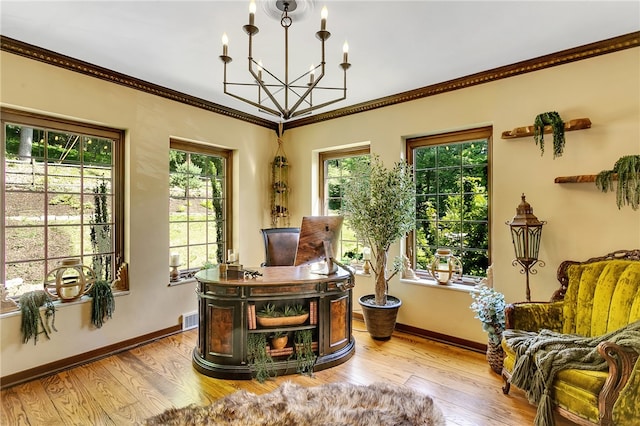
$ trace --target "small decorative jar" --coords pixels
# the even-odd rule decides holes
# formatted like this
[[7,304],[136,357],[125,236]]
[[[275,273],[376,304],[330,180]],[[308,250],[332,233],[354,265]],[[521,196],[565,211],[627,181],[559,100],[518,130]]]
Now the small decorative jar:
[[82,264],[80,258],[68,258],[61,261],[59,267],[49,272],[45,280],[45,290],[50,294],[61,299],[64,303],[75,300],[79,298],[91,289],[96,280],[95,272],[90,268]]
[[452,278],[461,279],[462,277],[462,265],[460,260],[456,256],[452,255],[450,249],[437,249],[436,253],[430,267],[432,276],[437,280],[439,284],[445,285],[449,283]]

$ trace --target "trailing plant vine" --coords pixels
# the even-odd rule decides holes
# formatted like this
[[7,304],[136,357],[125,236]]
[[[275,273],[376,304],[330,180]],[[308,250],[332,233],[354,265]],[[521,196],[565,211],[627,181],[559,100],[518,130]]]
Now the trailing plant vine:
[[263,333],[252,333],[247,336],[247,361],[254,373],[256,379],[261,383],[270,378],[275,376],[275,368],[273,360],[270,354],[268,354],[266,349],[267,343],[267,336]]
[[630,205],[633,210],[637,210],[640,205],[640,155],[629,155],[620,157],[616,162],[612,170],[603,170],[596,176],[595,183],[598,189],[605,193],[614,190],[614,185],[613,181],[616,176],[618,182],[615,186],[616,192],[616,204],[619,209],[624,205]]
[[296,369],[298,373],[310,376],[313,374],[313,369],[317,358],[312,347],[313,339],[312,330],[298,330],[294,334]]
[[[214,211],[216,223],[216,241],[221,243],[224,239],[223,230],[224,232],[223,221],[224,217],[223,204],[224,198],[223,200],[222,182],[218,175],[221,172],[213,161],[209,161],[208,166],[208,171],[210,175],[210,181],[212,192],[212,206]],[[218,263],[222,263],[224,260],[224,244],[217,244],[216,257]]]
[[101,328],[104,323],[106,318],[111,318],[112,314],[115,309],[115,302],[110,282],[103,280],[97,280],[94,284],[89,294],[92,298],[92,304],[91,321],[97,328]]
[[[27,343],[32,336],[34,339],[34,345],[37,343],[38,335],[42,333],[49,339],[51,330],[56,331],[55,324],[55,308],[49,294],[43,290],[37,290],[24,293],[20,298],[19,303],[22,316],[21,321],[22,343]],[[45,306],[45,313],[46,321],[41,318],[40,311],[41,306]]]
[[109,253],[111,246],[111,236],[110,227],[108,224],[108,217],[107,184],[104,179],[100,183],[94,190],[94,196],[95,210],[91,221],[90,232],[90,238],[94,255],[93,258],[93,268],[98,279],[111,280],[111,256],[101,253]]
[[544,153],[544,127],[551,124],[553,132],[553,142],[554,158],[562,156],[565,143],[565,124],[558,113],[558,112],[553,111],[542,113],[536,116],[534,122],[534,140],[537,146],[539,144],[542,156]]

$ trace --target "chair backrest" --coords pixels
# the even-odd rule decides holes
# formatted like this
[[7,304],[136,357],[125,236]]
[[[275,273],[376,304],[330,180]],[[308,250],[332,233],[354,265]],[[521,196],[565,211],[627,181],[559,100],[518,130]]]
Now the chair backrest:
[[300,228],[270,228],[261,230],[263,235],[265,252],[265,261],[262,266],[293,266],[295,260],[300,232]]
[[563,310],[563,333],[576,334],[591,337],[598,336],[618,329],[640,319],[640,259],[632,258],[617,258],[602,260],[595,259],[582,263],[572,262],[564,268],[567,284]]

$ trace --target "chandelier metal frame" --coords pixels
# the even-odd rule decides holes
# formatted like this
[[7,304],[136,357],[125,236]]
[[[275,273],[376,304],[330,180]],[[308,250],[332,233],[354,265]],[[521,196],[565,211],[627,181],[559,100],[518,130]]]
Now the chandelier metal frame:
[[[321,61],[319,65],[310,67],[309,71],[290,81],[289,76],[289,39],[288,30],[293,21],[289,14],[295,10],[297,6],[295,0],[284,1],[278,0],[275,6],[282,12],[280,24],[284,30],[284,40],[285,56],[284,79],[279,78],[253,58],[253,38],[259,31],[258,27],[254,25],[255,3],[251,2],[249,24],[242,27],[249,37],[248,54],[248,70],[253,78],[253,83],[241,83],[229,82],[227,78],[227,65],[233,60],[228,54],[228,41],[225,34],[223,38],[223,53],[220,58],[224,64],[224,94],[256,107],[260,110],[285,120],[297,117],[346,99],[347,86],[346,75],[347,71],[351,65],[348,61],[348,46],[345,42],[343,54],[343,62],[339,64],[343,71],[343,87],[327,87],[318,85],[325,75],[325,41],[332,35],[326,29],[326,7],[323,11],[321,22],[321,29],[314,35],[321,41]],[[342,96],[317,105],[313,105],[313,90],[323,90],[342,91]],[[257,88],[257,101],[251,100],[230,91],[229,86],[252,86]],[[274,79],[275,83],[265,83],[262,77],[263,70]],[[279,93],[284,91],[284,106],[275,98]],[[289,94],[294,95],[295,103],[289,108]],[[264,104],[268,99],[275,105],[275,109]],[[301,82],[308,75],[310,80],[306,84]],[[320,75],[314,79],[315,72],[320,69]]]

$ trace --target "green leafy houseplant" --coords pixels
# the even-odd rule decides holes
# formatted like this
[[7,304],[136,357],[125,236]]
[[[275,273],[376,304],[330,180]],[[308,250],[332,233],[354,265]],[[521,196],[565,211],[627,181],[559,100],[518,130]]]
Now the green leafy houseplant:
[[482,329],[488,333],[489,341],[495,345],[499,345],[502,338],[502,334],[505,329],[505,315],[504,310],[506,305],[503,294],[485,285],[476,287],[477,291],[472,292],[471,295],[474,301],[469,307],[476,313],[475,318],[479,319],[482,323]]
[[551,124],[553,132],[553,137],[554,159],[561,156],[563,153],[565,142],[565,123],[557,112],[553,111],[551,112],[547,112],[537,115],[534,120],[534,140],[536,144],[539,144],[541,151],[541,155],[544,154],[544,127]]
[[104,323],[106,318],[111,318],[114,310],[115,310],[115,302],[110,282],[103,280],[97,280],[94,284],[89,293],[92,298],[92,302],[91,321],[97,328],[101,328]]
[[312,330],[299,330],[294,332],[295,348],[295,355],[297,370],[298,373],[310,376],[312,375],[314,366],[317,358],[312,348],[313,340]]
[[[38,336],[42,332],[49,340],[51,331],[56,331],[55,324],[55,309],[52,299],[46,291],[42,290],[35,290],[23,294],[19,300],[19,304],[21,311],[21,330],[23,339],[23,343],[27,343],[32,336],[34,339],[34,346],[37,342]],[[41,318],[40,311],[41,306],[45,306],[45,313],[46,321]]]
[[616,187],[616,202],[619,209],[624,205],[630,205],[633,210],[637,210],[640,204],[640,155],[629,155],[620,157],[615,164],[612,170],[603,170],[596,176],[595,183],[598,189],[605,193],[614,189],[613,179],[616,175],[618,183]]
[[287,317],[298,316],[303,315],[309,313],[301,304],[289,305],[284,306],[282,309],[277,308],[274,304],[270,303],[266,303],[263,308],[258,311],[257,316],[269,318]]
[[266,350],[267,342],[267,336],[263,333],[252,333],[247,336],[247,360],[257,380],[261,383],[270,378],[275,376],[275,368],[273,359]]
[[411,166],[403,161],[395,163],[390,169],[385,168],[378,156],[373,155],[370,166],[361,164],[356,166],[354,179],[344,186],[342,213],[349,226],[355,233],[358,238],[371,248],[372,256],[375,261],[372,267],[375,278],[375,304],[381,306],[387,305],[388,281],[402,269],[395,266],[391,271],[387,271],[388,250],[392,244],[415,228],[415,185]]

